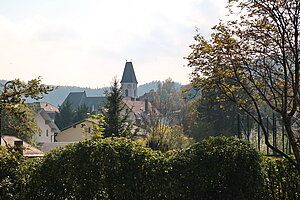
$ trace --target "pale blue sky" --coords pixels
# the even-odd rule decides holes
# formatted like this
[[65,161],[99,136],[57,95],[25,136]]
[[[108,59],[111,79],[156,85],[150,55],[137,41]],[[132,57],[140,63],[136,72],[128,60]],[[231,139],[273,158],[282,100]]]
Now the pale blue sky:
[[86,86],[95,88],[109,85],[114,76],[121,78],[125,62],[132,59],[138,81],[141,84],[155,80],[164,80],[169,77],[178,82],[184,84],[188,83],[190,69],[183,67],[188,62],[182,58],[190,53],[189,45],[193,43],[193,37],[196,33],[196,27],[205,35],[209,34],[210,28],[217,23],[219,19],[224,17],[227,12],[225,8],[227,0],[115,0],[0,0],[0,79],[10,79],[19,78],[24,81],[41,76],[45,84]]

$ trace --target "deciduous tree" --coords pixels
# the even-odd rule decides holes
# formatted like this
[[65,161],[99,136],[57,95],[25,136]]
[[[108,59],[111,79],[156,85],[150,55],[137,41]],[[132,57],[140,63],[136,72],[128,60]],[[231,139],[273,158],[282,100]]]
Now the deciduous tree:
[[147,98],[150,103],[158,110],[161,116],[164,120],[168,121],[169,124],[174,124],[178,123],[178,115],[177,111],[179,111],[183,105],[185,103],[184,102],[175,86],[175,82],[170,78],[169,78],[162,82],[159,82],[157,91],[152,90],[145,94],[145,98]]
[[[189,64],[194,70],[192,74],[192,82],[201,86],[210,87],[219,90],[221,94],[219,98],[233,101],[241,109],[248,113],[261,127],[265,137],[265,141],[267,146],[290,161],[300,170],[299,133],[297,129],[293,128],[294,121],[298,119],[300,108],[299,83],[300,80],[299,75],[300,63],[299,48],[300,42],[299,37],[300,23],[299,19],[300,9],[300,1],[296,0],[229,0],[229,7],[233,16],[233,11],[239,11],[237,15],[238,19],[220,23],[213,28],[214,32],[208,40],[199,34],[195,36],[196,44],[192,45],[192,53],[188,56]],[[281,116],[295,157],[295,161],[281,150],[270,143],[268,133],[263,121],[265,114],[261,106],[267,106],[272,110]]]
[[0,117],[1,131],[1,135],[3,134],[14,135],[26,141],[27,142],[32,143],[33,141],[34,134],[37,130],[37,126],[34,120],[34,111],[25,105],[26,98],[31,98],[37,100],[41,99],[46,94],[53,90],[55,88],[41,84],[41,79],[37,78],[29,81],[26,83],[22,82],[18,79],[6,82],[4,85],[1,85],[2,89],[0,96],[0,109],[1,113]]

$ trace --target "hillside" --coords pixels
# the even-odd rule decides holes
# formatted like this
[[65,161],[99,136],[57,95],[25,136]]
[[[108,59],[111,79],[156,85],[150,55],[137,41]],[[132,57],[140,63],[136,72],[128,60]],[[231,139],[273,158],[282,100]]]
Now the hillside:
[[[47,102],[55,106],[61,105],[70,92],[76,92],[85,91],[88,97],[89,96],[104,96],[104,91],[108,89],[109,88],[100,88],[94,89],[85,87],[69,86],[53,86],[58,88],[48,94],[42,99],[39,101],[46,102]],[[138,96],[140,96],[147,92],[148,92],[152,89],[157,90],[157,87],[160,81],[153,81],[149,83],[148,83],[138,86]],[[179,83],[175,83],[177,89],[180,89],[181,85]],[[0,83],[3,84],[7,81],[5,80],[0,80]],[[30,102],[34,101],[32,99],[28,99],[29,103]]]

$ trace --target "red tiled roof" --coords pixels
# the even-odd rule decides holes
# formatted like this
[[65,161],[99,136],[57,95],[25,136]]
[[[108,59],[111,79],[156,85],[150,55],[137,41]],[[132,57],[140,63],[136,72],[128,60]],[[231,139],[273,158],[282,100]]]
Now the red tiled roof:
[[[44,156],[44,153],[38,149],[34,147],[23,141],[23,145],[25,149],[24,148],[23,154],[24,156],[29,157],[37,157]],[[14,141],[22,141],[22,140],[14,136],[2,136],[1,141],[1,146],[7,146],[5,145],[14,146]]]
[[39,102],[40,108],[42,108],[47,112],[59,112],[58,108],[46,102]]
[[[136,114],[140,114],[144,112],[145,112],[145,101],[138,101],[126,100],[127,99],[123,100],[126,105],[131,109],[132,109],[132,112]],[[152,103],[148,102],[148,112],[153,110],[151,109],[153,109],[151,104]]]

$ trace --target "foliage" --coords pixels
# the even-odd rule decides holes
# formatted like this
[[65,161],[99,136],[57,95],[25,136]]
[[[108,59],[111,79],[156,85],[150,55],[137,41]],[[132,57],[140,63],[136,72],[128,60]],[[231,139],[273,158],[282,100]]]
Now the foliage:
[[[228,101],[215,101],[220,95],[220,93],[212,88],[202,88],[201,96],[189,102],[187,106],[190,107],[188,111],[182,110],[182,112],[187,112],[186,116],[189,118],[187,126],[185,130],[190,135],[199,140],[206,138],[210,136],[233,136],[238,135],[237,124],[237,116],[239,115],[246,119],[246,113],[238,109],[236,105],[232,102]],[[249,124],[250,128],[253,124]],[[246,124],[246,122],[243,123]]]
[[[151,81],[151,82],[141,85],[139,85],[137,90],[138,92],[138,96],[141,96],[151,91],[151,90],[153,91],[157,91],[158,87],[159,84],[163,84],[162,83],[161,81]],[[174,86],[176,90],[179,90],[181,86],[181,84],[177,82],[174,82]]]
[[[233,101],[238,107],[246,112],[260,125],[265,137],[266,145],[274,151],[283,156],[296,166],[300,172],[300,147],[299,134],[297,130],[293,129],[294,117],[300,111],[299,90],[300,75],[299,34],[300,25],[299,21],[300,3],[298,0],[280,0],[276,1],[254,0],[229,0],[229,8],[233,8],[231,11],[236,20],[230,20],[226,22],[222,22],[214,27],[214,32],[208,40],[199,34],[195,36],[196,44],[192,45],[192,53],[188,56],[189,66],[194,68],[192,75],[192,82],[201,87],[207,87],[217,89],[222,95],[218,98]],[[263,120],[266,115],[261,107],[269,107],[272,111],[281,115],[295,157],[295,161],[282,151],[271,144]],[[233,10],[238,11],[238,16],[234,15]]]
[[88,117],[89,114],[93,114],[91,112],[91,108],[90,108],[85,104],[81,104],[83,105],[79,105],[76,110],[75,112],[74,121],[75,122],[81,121],[82,120]]
[[[93,138],[103,137],[103,133],[105,129],[105,122],[103,114],[99,113],[101,114],[95,115],[91,115],[87,118],[87,122],[86,123],[82,123],[84,131],[89,134]],[[86,131],[86,129],[89,125],[90,122],[92,131]]]
[[201,141],[186,149],[168,152],[163,154],[159,151],[155,151],[143,147],[130,139],[122,138],[106,138],[96,137],[96,138],[73,144],[53,150],[41,159],[27,161],[20,154],[13,150],[5,148],[0,148],[0,199],[110,199],[138,199],[143,200],[156,199],[175,200],[240,199],[298,199],[300,190],[299,185],[299,175],[294,167],[285,159],[273,159],[267,158],[262,161],[260,156],[249,144],[235,138],[217,137]]
[[131,120],[130,119],[130,108],[126,108],[126,104],[123,101],[122,91],[121,90],[116,79],[115,78],[109,91],[106,92],[106,101],[104,106],[102,109],[101,113],[103,114],[105,122],[104,125],[105,130],[104,131],[104,137],[131,137],[134,135],[133,130],[133,124]]
[[149,102],[157,109],[158,109],[159,113],[171,123],[176,123],[176,118],[175,111],[178,111],[181,107],[183,103],[183,101],[180,96],[177,88],[175,82],[173,82],[171,78],[169,78],[164,81],[158,83],[158,87],[156,91],[152,90],[151,89],[149,93],[145,94],[144,98],[148,99]]
[[[41,131],[37,125],[35,118],[36,114],[35,109],[32,105],[28,104],[20,104],[17,106],[13,108],[15,109],[3,109],[2,114],[2,134],[5,135],[10,135],[15,136],[31,144],[31,145],[35,145],[36,143],[35,134],[40,132]],[[16,115],[16,113],[21,113],[21,115]]]
[[37,131],[37,126],[34,121],[34,111],[29,109],[29,107],[25,105],[26,98],[31,98],[37,100],[43,98],[43,96],[53,90],[54,88],[41,84],[40,78],[28,81],[28,83],[24,83],[17,79],[7,82],[3,85],[0,85],[4,88],[0,95],[1,127],[1,134],[6,133],[4,134],[15,135],[29,143],[34,143],[33,137],[35,132]]
[[260,162],[260,156],[250,145],[240,140],[233,138],[219,137],[211,138],[197,143],[185,151],[178,152],[175,156],[170,159],[172,170],[170,171],[172,187],[177,188],[175,194],[169,198],[171,199],[189,199],[194,200],[205,199],[260,199],[262,194],[263,184]]
[[59,127],[57,128],[62,129],[71,125],[75,122],[74,118],[75,114],[73,110],[72,109],[72,103],[68,101],[67,101],[65,105],[59,106],[59,112],[56,112],[55,117],[55,124]]
[[88,140],[57,149],[48,154],[32,168],[27,180],[27,188],[23,191],[25,199],[138,199],[142,200],[157,199],[256,199],[259,194],[261,185],[260,162],[259,155],[248,145],[235,139],[217,138],[212,138],[195,145],[187,150],[165,154],[145,148],[128,139],[122,138],[97,138],[99,139]]
[[163,152],[165,152],[169,150],[185,148],[191,145],[193,142],[192,138],[189,137],[184,134],[183,130],[180,126],[176,125],[170,126],[165,125],[158,119],[160,118],[153,118],[152,121],[151,126],[148,126],[148,133],[145,138],[144,141],[146,144],[146,146],[154,150],[159,150]]
[[85,104],[81,105],[78,106],[75,111],[72,108],[72,103],[69,101],[67,101],[64,105],[60,106],[59,107],[59,112],[56,112],[55,115],[55,122],[58,127],[60,130],[84,119],[87,118],[90,113],[91,109]]
[[164,81],[159,83],[157,91],[152,90],[148,93],[144,95],[144,98],[151,103],[154,108],[158,110],[158,114],[155,110],[150,110],[147,116],[144,116],[143,121],[144,128],[147,130],[148,134],[145,139],[146,145],[151,148],[156,150],[167,151],[171,149],[181,148],[189,146],[192,142],[192,139],[184,135],[181,123],[183,121],[182,116],[179,111],[183,108],[184,104],[183,100],[179,94],[178,89],[172,80],[173,79],[169,78]]
[[19,169],[24,165],[25,161],[24,157],[16,150],[12,148],[0,147],[0,199],[7,199],[5,200],[15,199],[18,195],[18,194],[21,190],[23,184],[22,183],[22,171]]
[[160,199],[160,192],[156,193],[155,188],[161,187],[158,183],[164,181],[157,179],[158,174],[163,173],[164,165],[158,161],[162,155],[158,152],[154,152],[148,149],[143,148],[130,140],[122,138],[111,138],[101,139],[99,138],[95,140],[89,140],[68,146],[63,149],[58,149],[45,156],[43,160],[31,174],[28,184],[28,189],[26,199],[142,199]]
[[265,178],[266,190],[265,194],[268,194],[267,199],[282,200],[296,199],[300,199],[300,176],[298,172],[295,167],[285,159],[279,158],[264,158],[263,163],[265,174]]

